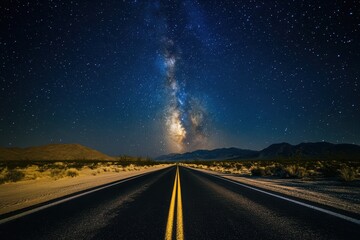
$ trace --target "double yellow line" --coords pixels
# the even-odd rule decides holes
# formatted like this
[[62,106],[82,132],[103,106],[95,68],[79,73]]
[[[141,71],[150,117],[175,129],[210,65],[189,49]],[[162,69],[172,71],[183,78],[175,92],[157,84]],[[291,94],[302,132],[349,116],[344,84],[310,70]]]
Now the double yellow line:
[[175,202],[177,203],[176,214],[176,239],[179,240],[184,240],[183,221],[182,204],[180,178],[179,169],[179,168],[177,165],[175,179],[172,194],[169,211],[167,223],[165,236],[165,240],[171,240],[173,235],[174,216],[175,214]]

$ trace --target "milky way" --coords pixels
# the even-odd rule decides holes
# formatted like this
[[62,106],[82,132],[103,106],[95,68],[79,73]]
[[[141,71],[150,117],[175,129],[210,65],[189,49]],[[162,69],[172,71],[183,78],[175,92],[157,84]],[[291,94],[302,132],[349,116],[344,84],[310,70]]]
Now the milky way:
[[63,1],[59,0],[47,1],[33,0],[29,1],[0,1],[0,22],[2,34],[0,38],[0,147],[25,147],[55,143],[78,143],[111,155],[138,155],[154,157],[168,153],[210,148],[235,147],[259,150],[273,143],[286,142],[293,144],[304,142],[360,143],[360,0],[336,1],[277,1],[183,0]]
[[166,90],[168,95],[166,100],[167,102],[167,106],[165,110],[165,132],[168,146],[170,151],[176,151],[180,152],[201,147],[206,147],[208,142],[206,130],[207,126],[207,115],[206,110],[200,101],[186,93],[184,86],[177,81],[176,76],[176,63],[181,59],[173,40],[167,38],[163,39],[164,49],[164,63],[166,70]]

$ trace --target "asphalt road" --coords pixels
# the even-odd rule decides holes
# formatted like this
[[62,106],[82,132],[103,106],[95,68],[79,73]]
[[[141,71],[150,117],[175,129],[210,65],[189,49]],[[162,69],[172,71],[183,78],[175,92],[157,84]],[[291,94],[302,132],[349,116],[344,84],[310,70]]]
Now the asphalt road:
[[[219,239],[223,240],[228,239],[359,239],[360,233],[360,225],[350,221],[276,197],[256,191],[192,169],[181,167],[172,167],[150,173],[82,196],[4,223],[0,224],[0,238],[5,240],[12,239],[158,239]],[[354,220],[360,217],[351,215]]]

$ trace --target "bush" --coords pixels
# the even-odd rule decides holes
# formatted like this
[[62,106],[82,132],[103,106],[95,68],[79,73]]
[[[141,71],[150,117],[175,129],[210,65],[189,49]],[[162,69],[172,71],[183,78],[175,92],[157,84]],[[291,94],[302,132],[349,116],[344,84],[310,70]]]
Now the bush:
[[60,169],[51,169],[50,172],[50,176],[55,179],[58,179],[63,177],[64,173],[64,171]]
[[75,177],[79,175],[79,174],[78,170],[71,168],[73,169],[68,169],[66,172],[66,176],[73,177]]
[[335,166],[328,164],[330,165],[325,165],[319,168],[321,169],[317,170],[325,177],[336,177],[338,174],[338,170],[337,166]]
[[355,168],[346,166],[342,167],[339,171],[340,174],[339,175],[341,180],[348,182],[353,181],[356,179],[357,172]]
[[251,162],[244,162],[243,164],[245,168],[249,168],[248,169],[252,167],[253,165],[253,163]]
[[255,167],[251,169],[251,175],[254,176],[264,176],[266,175],[265,168],[261,167]]
[[14,169],[6,173],[6,174],[3,180],[5,182],[16,182],[22,180],[25,176],[26,175],[22,172]]
[[283,166],[279,165],[276,165],[276,166],[272,168],[272,172],[273,176],[280,177],[280,178],[284,178],[286,174],[286,171],[285,171]]
[[306,174],[306,169],[302,167],[300,167],[296,165],[291,165],[285,168],[285,172],[286,172],[289,178],[303,178]]
[[235,164],[236,171],[237,170],[239,171],[242,170],[243,167],[242,164]]
[[62,170],[58,169],[54,169],[50,170],[50,176],[53,177],[58,177],[62,172]]

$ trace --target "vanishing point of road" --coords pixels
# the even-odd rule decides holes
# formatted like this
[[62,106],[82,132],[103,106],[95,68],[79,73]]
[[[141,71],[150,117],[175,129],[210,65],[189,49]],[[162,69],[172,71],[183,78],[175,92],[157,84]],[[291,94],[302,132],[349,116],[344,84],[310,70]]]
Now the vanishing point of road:
[[207,239],[287,239],[359,239],[360,233],[360,223],[358,215],[341,211],[290,197],[273,193],[234,182],[209,174],[185,167],[174,166],[164,169],[130,178],[78,193],[21,211],[3,216],[0,220],[0,238],[5,240],[14,239],[116,239]]

